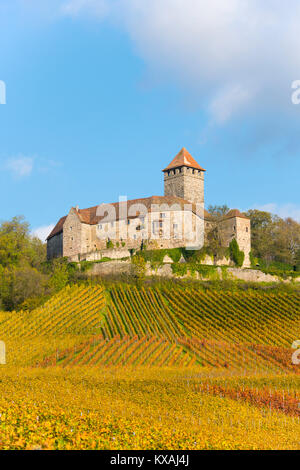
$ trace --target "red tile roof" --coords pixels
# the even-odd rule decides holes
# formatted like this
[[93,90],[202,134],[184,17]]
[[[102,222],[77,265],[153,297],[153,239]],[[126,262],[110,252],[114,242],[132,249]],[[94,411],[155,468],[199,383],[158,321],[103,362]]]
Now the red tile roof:
[[188,151],[184,148],[182,148],[169,165],[163,170],[161,171],[165,172],[166,171],[184,166],[190,167],[196,169],[203,171],[205,171],[194,159]]
[[223,217],[224,219],[229,218],[227,219],[237,217],[242,218],[249,219],[246,215],[242,213],[237,209],[232,209]]
[[60,218],[58,222],[49,235],[46,240],[48,240],[54,236],[62,232],[63,230],[63,226],[67,216],[63,216],[65,217]]
[[[187,206],[191,204],[189,201],[173,196],[153,196],[148,198],[136,199],[127,201],[127,211],[129,211],[130,207],[137,204],[143,204],[146,208],[150,213],[152,205],[160,205],[166,204],[170,206],[177,204],[183,209]],[[85,209],[81,209],[71,208],[76,211],[81,222],[90,225],[97,225],[106,216],[106,212],[103,216],[97,216],[97,210],[99,206],[95,206]],[[63,226],[67,216],[63,216],[58,222],[48,237],[47,240],[60,233],[63,231]],[[223,220],[236,217],[249,219],[237,209],[231,209],[223,218]],[[116,218],[112,217],[112,221],[121,219],[119,202],[116,203],[108,204],[110,206],[114,206],[116,213]],[[214,220],[210,213],[204,209],[204,220]],[[140,215],[139,211],[136,215],[128,216],[129,220],[137,217]],[[195,204],[192,204],[192,212],[196,213],[197,208]],[[110,222],[110,219],[106,217],[106,221]],[[163,210],[160,207],[159,210]]]
[[[150,212],[153,205],[158,205],[160,206],[164,204],[171,206],[176,204],[180,206],[181,209],[184,209],[186,205],[191,205],[191,202],[175,196],[152,196],[152,197],[130,200],[127,201],[127,214],[129,211],[130,207],[137,204],[141,204],[145,206],[148,212]],[[106,216],[106,221],[110,221],[105,212],[103,216],[97,216],[97,210],[99,206],[94,206],[86,209],[77,209],[73,207],[72,209],[76,211],[81,222],[90,225],[97,225]],[[62,231],[66,216],[61,218],[46,240],[48,240]],[[107,205],[112,206],[115,208],[116,217],[112,217],[112,221],[121,219],[122,214],[120,214],[120,206],[118,202]],[[192,204],[192,211],[196,213],[197,208],[195,204]],[[209,218],[210,216],[208,212],[204,209],[204,217]],[[135,215],[130,216],[127,218],[134,218],[138,217],[140,213],[139,212]],[[107,204],[103,204],[104,208]],[[163,210],[162,208],[158,208],[159,210]]]

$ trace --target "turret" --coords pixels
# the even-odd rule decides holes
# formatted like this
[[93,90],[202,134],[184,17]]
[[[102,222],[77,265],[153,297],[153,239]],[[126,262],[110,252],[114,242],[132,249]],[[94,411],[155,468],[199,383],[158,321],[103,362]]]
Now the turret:
[[204,204],[204,176],[205,170],[199,165],[184,147],[175,157],[169,165],[163,170],[164,174],[164,196],[176,196],[193,203]]

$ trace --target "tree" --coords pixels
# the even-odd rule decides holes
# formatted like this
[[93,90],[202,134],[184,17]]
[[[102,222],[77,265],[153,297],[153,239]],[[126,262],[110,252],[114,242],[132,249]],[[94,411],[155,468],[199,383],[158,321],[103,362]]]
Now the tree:
[[246,215],[251,219],[251,236],[252,256],[258,258],[268,265],[275,262],[291,265],[298,265],[298,252],[300,249],[300,224],[291,218],[283,219],[268,212],[256,210],[249,210]]
[[239,246],[237,241],[235,238],[230,242],[229,247],[230,253],[230,257],[232,260],[236,265],[236,266],[241,267],[243,266],[245,256],[244,252],[239,249]]
[[4,267],[27,265],[38,268],[46,258],[46,245],[41,242],[38,238],[30,236],[29,224],[25,221],[23,216],[13,217],[12,221],[4,221],[0,226],[0,264]]
[[39,303],[41,298],[46,295],[48,288],[47,284],[48,278],[36,269],[29,266],[25,266],[19,267],[2,268],[0,275],[0,296],[3,307],[7,310],[15,309],[22,305],[29,298],[38,300],[35,304]]
[[209,205],[208,207],[208,211],[213,218],[218,219],[219,219],[228,213],[230,209],[229,208],[226,204],[221,206],[219,205]]
[[278,217],[264,211],[254,210],[249,210],[245,215],[250,218],[251,224],[251,249],[253,256],[263,260],[267,262],[271,262],[274,257],[274,242],[276,237],[275,230],[276,224],[278,220]]
[[42,266],[46,259],[46,247],[40,240],[30,235],[29,225],[22,216],[18,216],[9,221],[2,222],[0,226],[0,298],[1,308],[10,309],[18,308],[25,300],[30,298],[35,299],[44,295],[48,289],[47,283],[48,277],[41,272]]
[[298,252],[300,248],[300,224],[290,218],[284,219],[286,220],[281,219],[277,222],[275,231],[276,233],[276,238],[274,244],[274,257],[275,261],[292,265],[297,265]]
[[5,267],[15,265],[13,266],[19,265],[22,259],[28,260],[30,247],[29,244],[29,226],[27,222],[25,222],[23,217],[14,217],[11,221],[3,222],[0,227],[0,264]]
[[53,273],[49,281],[49,286],[56,292],[60,290],[65,287],[68,283],[69,279],[69,272],[66,263],[62,262],[59,261],[61,260],[55,260],[53,264]]

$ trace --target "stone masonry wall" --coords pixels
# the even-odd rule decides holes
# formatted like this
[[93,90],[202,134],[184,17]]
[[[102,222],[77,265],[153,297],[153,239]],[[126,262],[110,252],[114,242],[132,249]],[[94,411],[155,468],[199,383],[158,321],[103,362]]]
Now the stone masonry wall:
[[221,235],[222,245],[228,247],[233,238],[236,238],[238,244],[241,251],[245,252],[245,257],[243,267],[250,267],[251,264],[249,256],[251,249],[251,233],[250,220],[245,218],[237,217],[231,217],[233,218],[223,220],[219,225]]
[[164,172],[164,196],[176,196],[184,199],[193,203],[204,203],[204,172],[199,170],[194,170],[188,167],[184,167]]
[[248,219],[240,218],[236,218],[236,223],[237,231],[236,229],[237,236],[237,240],[240,250],[241,250],[245,253],[245,257],[243,266],[246,267],[250,267],[251,264],[249,254],[250,256],[251,246],[251,231],[250,220]]
[[[143,221],[138,217],[130,220],[130,224],[127,227],[128,233],[124,232],[124,220],[118,221],[112,226],[110,222],[100,224],[101,228],[100,227],[91,232],[92,236],[90,244],[93,251],[106,249],[106,243],[109,239],[113,244],[115,249],[123,248],[130,249],[141,249],[142,239],[149,249],[174,248],[186,246],[202,247],[204,242],[204,224],[203,219],[190,212],[185,217],[183,211],[169,210],[163,207],[156,212],[153,212],[145,217]],[[185,233],[185,229],[187,234],[194,233],[195,237],[191,240]],[[158,227],[153,233],[153,223]],[[98,238],[97,233],[101,239]]]
[[61,257],[63,256],[63,232],[60,233],[54,236],[47,241],[47,258],[49,259]]
[[63,229],[63,256],[72,258],[74,260],[77,258],[78,261],[78,256],[81,252],[81,236],[82,224],[77,215],[75,209],[71,209],[65,221]]

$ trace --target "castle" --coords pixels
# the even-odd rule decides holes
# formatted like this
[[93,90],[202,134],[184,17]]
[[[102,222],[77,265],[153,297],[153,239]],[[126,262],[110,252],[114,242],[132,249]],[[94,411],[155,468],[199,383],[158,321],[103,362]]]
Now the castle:
[[237,241],[240,248],[245,254],[244,267],[250,266],[249,255],[251,248],[250,220],[237,209],[231,210],[217,222],[211,216],[204,208],[204,177],[206,170],[199,165],[184,147],[163,171],[164,175],[164,196],[154,196],[142,199],[128,200],[122,198],[116,203],[100,205],[85,209],[81,209],[77,206],[71,208],[67,216],[61,218],[47,238],[47,253],[48,259],[59,257],[68,257],[71,261],[92,260],[99,260],[103,257],[116,258],[125,257],[128,251],[137,250],[145,246],[149,249],[155,249],[185,247],[193,249],[199,249],[205,244],[208,235],[218,223],[222,246],[227,247],[234,237]]

